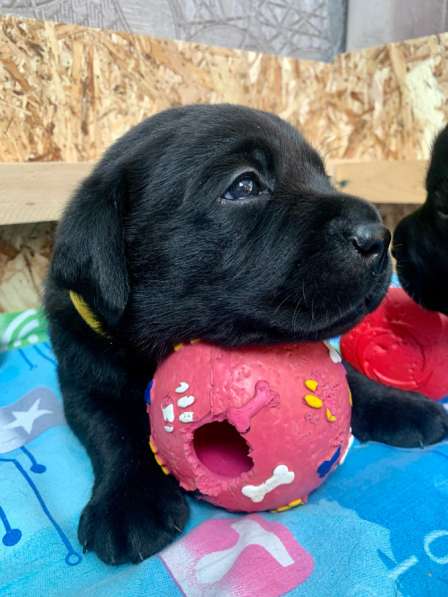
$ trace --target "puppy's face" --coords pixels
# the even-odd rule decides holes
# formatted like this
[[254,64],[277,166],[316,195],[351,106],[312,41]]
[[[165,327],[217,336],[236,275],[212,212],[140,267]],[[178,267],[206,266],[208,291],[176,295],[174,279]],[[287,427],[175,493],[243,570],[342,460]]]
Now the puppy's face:
[[414,300],[428,309],[448,313],[448,126],[439,135],[435,142],[426,181],[427,199],[423,206],[402,220],[397,227],[394,236],[393,253],[397,260],[397,271],[401,284]]
[[[89,219],[104,227],[108,245],[88,258],[99,282],[92,288],[96,299],[90,302],[121,339],[146,352],[195,337],[226,345],[320,339],[330,337],[351,327],[378,304],[386,290],[391,270],[387,251],[389,236],[374,208],[359,199],[339,193],[331,185],[319,156],[292,127],[273,115],[234,106],[197,106],[164,112],[143,123],[116,143],[81,189],[77,199],[91,197]],[[92,291],[90,279],[76,289],[84,295]],[[119,215],[111,220],[103,214],[112,207]],[[76,205],[64,220],[76,222]],[[110,262],[94,265],[105,251]],[[113,265],[113,253],[126,255]],[[64,238],[64,224],[59,235],[61,246]],[[89,253],[80,243],[79,252]],[[118,221],[118,238],[113,228]],[[112,291],[108,278],[116,283]]]
[[335,191],[328,180],[320,157],[295,130],[275,116],[230,106],[201,107],[166,114],[156,135],[162,140],[155,159],[150,157],[154,146],[151,138],[139,157],[143,180],[137,179],[138,189],[130,188],[131,199],[126,220],[126,241],[131,292],[124,319],[126,329],[144,347],[153,336],[170,342],[197,337],[228,345],[247,343],[327,338],[348,328],[379,303],[389,280],[388,233],[380,224],[376,211],[366,203]]

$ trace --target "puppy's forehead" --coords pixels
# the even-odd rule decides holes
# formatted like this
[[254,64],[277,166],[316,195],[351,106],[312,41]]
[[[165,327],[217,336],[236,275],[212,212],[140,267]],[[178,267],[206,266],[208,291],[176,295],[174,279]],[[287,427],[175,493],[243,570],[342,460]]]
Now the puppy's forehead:
[[307,144],[305,140],[296,129],[286,122],[278,117],[272,114],[255,110],[245,109],[240,108],[223,113],[223,118],[218,122],[214,123],[215,134],[241,141],[248,140],[258,141],[274,148],[279,148],[283,145],[306,146]]
[[301,134],[287,122],[272,114],[240,107],[225,106],[218,114],[208,114],[210,116],[200,129],[200,134],[196,137],[195,142],[214,149],[217,154],[249,154],[264,165],[268,162],[279,162],[293,164],[294,162],[306,160],[312,162],[316,159],[320,161],[318,154],[307,142]]

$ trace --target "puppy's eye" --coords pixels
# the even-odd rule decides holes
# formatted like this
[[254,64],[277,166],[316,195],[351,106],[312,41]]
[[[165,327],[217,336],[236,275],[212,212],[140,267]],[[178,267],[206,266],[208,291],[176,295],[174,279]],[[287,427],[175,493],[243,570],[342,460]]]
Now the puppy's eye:
[[239,176],[227,189],[223,195],[224,200],[237,201],[241,199],[250,198],[258,196],[263,189],[263,188],[256,174],[250,172],[246,172]]

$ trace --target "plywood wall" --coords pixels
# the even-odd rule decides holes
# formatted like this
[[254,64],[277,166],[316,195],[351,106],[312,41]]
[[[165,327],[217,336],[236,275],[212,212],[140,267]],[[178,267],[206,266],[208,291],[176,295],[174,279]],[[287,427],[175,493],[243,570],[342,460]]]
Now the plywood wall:
[[55,223],[40,223],[23,225],[7,226],[0,228],[0,312],[21,310],[32,307],[38,307],[41,302],[43,286],[53,243]]
[[167,107],[191,103],[222,102],[240,103],[279,113],[299,126],[313,108],[309,98],[319,96],[327,79],[328,65],[233,50],[210,48],[196,44],[177,42],[52,23],[5,18],[1,20],[2,51],[0,61],[0,122],[6,136],[0,144],[0,161],[49,160],[82,161],[97,159],[108,145],[132,126],[146,117]]
[[[330,85],[334,92],[338,107],[329,126],[332,138],[327,137],[322,141],[328,153],[334,157],[373,159],[426,159],[429,154],[434,136],[448,122],[448,33],[340,55],[335,62]],[[325,137],[325,132],[321,129],[320,136]],[[327,97],[331,105],[331,95]]]
[[312,142],[329,158],[387,159],[426,158],[434,132],[446,121],[448,114],[448,34],[424,38],[341,55],[331,64],[327,64],[219,48],[60,24],[3,17],[0,21],[0,132],[0,161],[58,160],[79,161],[96,159],[113,140],[145,117],[170,106],[199,102],[233,102],[273,111],[303,130]]

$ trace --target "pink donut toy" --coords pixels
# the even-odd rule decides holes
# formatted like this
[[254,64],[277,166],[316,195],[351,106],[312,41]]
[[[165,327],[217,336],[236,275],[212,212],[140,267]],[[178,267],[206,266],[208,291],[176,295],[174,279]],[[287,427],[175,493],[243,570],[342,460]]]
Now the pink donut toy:
[[351,399],[345,372],[338,353],[325,343],[309,343],[268,347],[249,347],[238,349],[225,349],[201,342],[179,346],[159,367],[147,393],[147,399],[151,428],[150,446],[158,463],[166,474],[173,473],[185,490],[198,492],[199,496],[215,505],[234,511],[284,510],[305,503],[309,494],[324,482],[329,473],[343,461],[350,444]]

